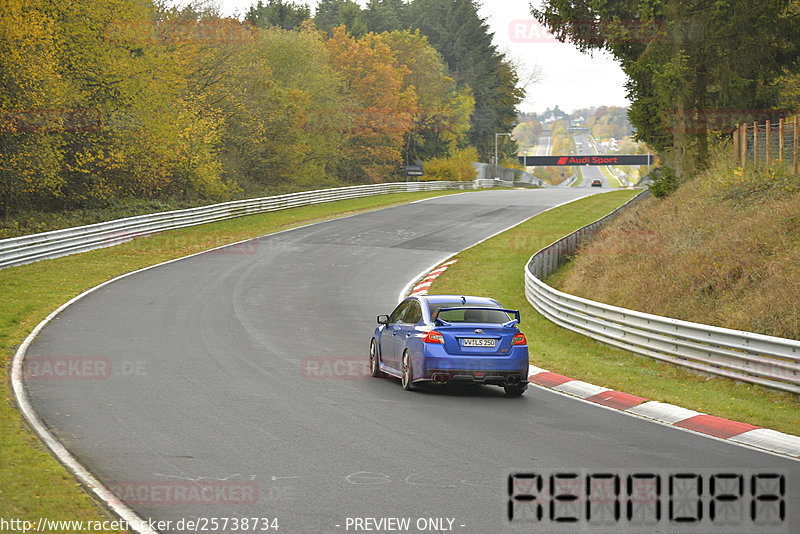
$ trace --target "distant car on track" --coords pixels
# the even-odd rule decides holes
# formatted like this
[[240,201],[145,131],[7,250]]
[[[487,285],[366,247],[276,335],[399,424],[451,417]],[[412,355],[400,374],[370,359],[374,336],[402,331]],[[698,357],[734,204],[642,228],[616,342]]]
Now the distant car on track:
[[495,299],[471,296],[436,295],[432,296],[413,296],[406,299],[389,315],[381,315],[377,318],[379,325],[375,330],[370,343],[370,373],[375,377],[388,375],[401,379],[402,388],[410,391],[416,383],[429,382],[437,384],[464,382],[502,386],[508,396],[520,396],[526,391],[529,364],[527,340],[517,327],[520,320],[519,310],[503,309]]
[[602,182],[600,179],[596,179],[591,182],[591,186],[594,187],[602,187]]

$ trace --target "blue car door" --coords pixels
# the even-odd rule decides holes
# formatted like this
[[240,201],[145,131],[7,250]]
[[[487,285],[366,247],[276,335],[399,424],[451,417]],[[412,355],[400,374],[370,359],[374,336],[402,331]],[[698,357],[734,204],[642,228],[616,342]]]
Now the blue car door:
[[395,361],[399,369],[402,363],[402,355],[408,345],[410,339],[416,331],[417,326],[422,318],[422,313],[420,303],[414,299],[406,312],[402,317],[397,329],[395,337]]
[[380,342],[381,356],[381,361],[386,365],[396,370],[400,369],[399,358],[402,353],[402,348],[400,354],[395,356],[395,351],[398,340],[398,333],[402,324],[402,319],[411,305],[412,300],[406,300],[397,307],[389,317],[389,321],[381,336]]

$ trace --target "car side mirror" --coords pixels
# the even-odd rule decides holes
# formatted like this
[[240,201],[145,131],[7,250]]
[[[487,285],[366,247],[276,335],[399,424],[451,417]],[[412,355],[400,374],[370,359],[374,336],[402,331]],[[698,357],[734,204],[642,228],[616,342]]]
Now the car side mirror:
[[377,318],[378,325],[379,324],[385,325],[389,323],[389,316],[387,315],[379,315]]

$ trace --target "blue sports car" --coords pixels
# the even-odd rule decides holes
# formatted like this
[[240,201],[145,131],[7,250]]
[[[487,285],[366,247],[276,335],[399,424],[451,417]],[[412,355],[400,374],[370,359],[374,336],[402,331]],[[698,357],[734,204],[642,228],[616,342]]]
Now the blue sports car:
[[406,299],[389,315],[377,316],[379,325],[375,330],[370,345],[370,370],[373,377],[390,375],[401,379],[403,389],[410,390],[419,382],[432,382],[438,384],[460,381],[503,386],[507,396],[520,396],[526,391],[529,364],[527,341],[516,325],[520,322],[519,310],[504,309],[494,299],[470,296],[435,295],[431,296],[413,296]]

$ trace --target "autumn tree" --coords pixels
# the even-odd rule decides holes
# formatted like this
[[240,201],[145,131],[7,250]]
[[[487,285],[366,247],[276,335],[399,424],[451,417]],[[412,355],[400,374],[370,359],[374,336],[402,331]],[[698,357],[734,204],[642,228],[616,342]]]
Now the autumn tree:
[[327,43],[333,65],[341,77],[347,100],[344,119],[350,134],[346,149],[349,161],[343,163],[355,174],[351,179],[364,174],[374,181],[387,177],[392,170],[402,162],[401,151],[404,137],[412,128],[412,119],[417,110],[417,95],[414,86],[404,86],[404,78],[410,74],[409,70],[398,62],[389,45],[381,36],[371,34],[359,39],[348,34],[343,25],[334,29],[333,36]]
[[519,123],[513,131],[513,136],[519,145],[524,149],[530,148],[536,146],[543,130],[542,124],[537,119],[532,119]]
[[348,131],[339,123],[346,100],[323,35],[307,24],[299,31],[287,31],[276,28],[267,29],[259,32],[252,48],[246,52],[246,58],[221,88],[219,98],[226,114],[224,144],[229,148],[221,154],[226,170],[250,190],[267,187],[282,190],[300,183],[310,186],[326,182],[329,163],[340,158]]
[[467,145],[470,120],[474,107],[474,99],[468,86],[458,90],[455,80],[448,75],[447,68],[438,53],[418,31],[413,32],[406,30],[380,34],[376,38],[387,43],[400,66],[408,72],[403,79],[403,87],[405,91],[413,91],[416,96],[416,112],[413,117],[413,127],[406,135],[404,151],[404,159],[406,163],[412,163],[418,159],[427,159],[446,155],[458,148],[463,148]]
[[76,104],[69,85],[61,78],[57,52],[50,43],[55,42],[57,30],[53,19],[27,2],[6,2],[0,19],[0,208],[6,216],[14,207],[25,206],[61,197],[64,178],[60,171],[63,158],[63,141],[61,133],[65,128],[63,111]]

